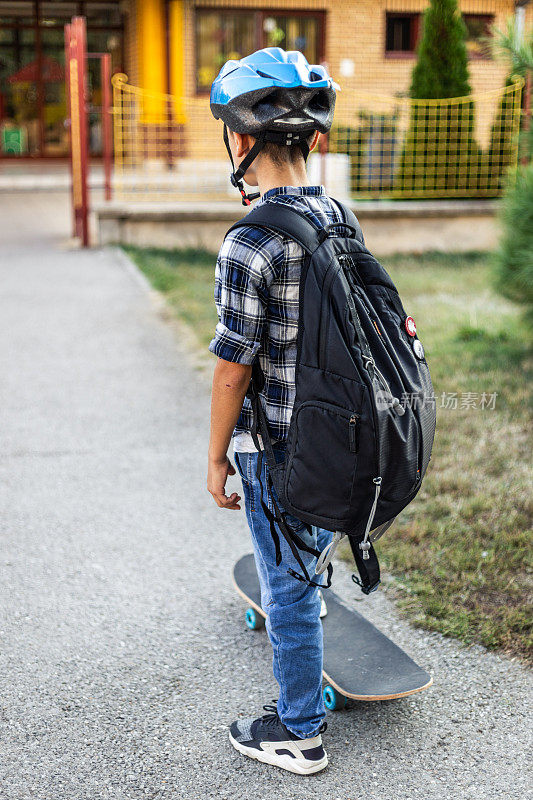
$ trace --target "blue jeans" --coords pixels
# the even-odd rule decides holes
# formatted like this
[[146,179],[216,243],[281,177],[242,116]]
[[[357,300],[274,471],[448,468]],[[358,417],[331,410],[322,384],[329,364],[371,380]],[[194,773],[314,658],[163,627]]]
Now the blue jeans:
[[[322,693],[323,640],[318,590],[299,581],[287,574],[289,566],[301,573],[297,562],[283,536],[279,536],[282,556],[281,564],[276,566],[275,548],[268,521],[261,506],[261,490],[256,474],[258,453],[235,453],[235,462],[242,479],[246,514],[252,537],[255,558],[261,589],[261,605],[267,616],[266,627],[273,650],[273,673],[279,686],[278,713],[283,724],[298,737],[307,738],[316,735],[325,715]],[[311,536],[300,521],[288,514],[289,523],[309,545],[321,551],[331,540],[332,533],[315,527]],[[310,576],[313,577],[316,557],[301,551],[301,556]],[[262,473],[263,499],[267,503],[266,482],[267,467],[263,457]],[[275,447],[276,459],[283,458],[283,449]],[[272,511],[271,501],[268,497],[268,505]]]

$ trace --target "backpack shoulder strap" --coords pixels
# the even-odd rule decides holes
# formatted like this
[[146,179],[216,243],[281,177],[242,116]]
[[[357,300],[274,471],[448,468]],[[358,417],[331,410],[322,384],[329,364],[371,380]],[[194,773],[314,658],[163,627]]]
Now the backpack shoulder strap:
[[248,225],[252,225],[285,234],[299,243],[307,253],[311,254],[316,250],[320,242],[318,229],[314,226],[304,214],[298,211],[293,207],[267,201],[253,209],[229,228],[228,233],[236,228]]
[[364,246],[364,238],[360,224],[356,216],[349,206],[348,206],[334,198],[330,198],[338,207],[344,222],[352,226],[356,231],[356,237]]

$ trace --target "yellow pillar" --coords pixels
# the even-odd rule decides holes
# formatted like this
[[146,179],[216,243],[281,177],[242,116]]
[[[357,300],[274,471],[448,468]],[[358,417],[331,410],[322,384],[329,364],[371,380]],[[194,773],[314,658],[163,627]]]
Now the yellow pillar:
[[184,0],[170,0],[169,17],[170,79],[170,91],[174,96],[174,111],[176,122],[181,123],[186,123],[185,106],[185,67],[184,28]]
[[[158,94],[163,94],[167,92],[166,77],[166,41],[164,0],[138,0],[137,7],[137,26],[140,86],[147,92]],[[148,123],[156,123],[161,122],[161,117],[164,113],[164,99],[154,96],[146,95],[144,101],[144,120]]]

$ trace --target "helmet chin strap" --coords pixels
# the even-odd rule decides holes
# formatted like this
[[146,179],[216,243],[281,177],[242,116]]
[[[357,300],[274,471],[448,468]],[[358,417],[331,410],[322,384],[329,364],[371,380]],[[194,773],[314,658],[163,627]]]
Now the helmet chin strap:
[[224,124],[223,136],[225,145],[230,159],[233,171],[230,175],[230,181],[240,192],[243,206],[249,206],[252,200],[256,199],[260,196],[259,192],[248,194],[245,191],[242,179],[245,173],[255,158],[259,153],[265,143],[264,138],[259,137],[250,151],[241,163],[236,171],[228,139],[227,126]]
[[267,141],[283,145],[289,146],[293,144],[299,144],[305,162],[309,154],[309,146],[306,139],[312,131],[308,130],[300,133],[296,133],[279,131],[263,131],[257,138],[252,148],[240,164],[236,171],[229,143],[227,127],[224,123],[223,136],[224,142],[230,159],[233,171],[230,175],[231,182],[240,192],[242,199],[242,204],[248,206],[256,199],[260,196],[260,192],[248,194],[244,190],[243,178],[247,170],[265,145]]

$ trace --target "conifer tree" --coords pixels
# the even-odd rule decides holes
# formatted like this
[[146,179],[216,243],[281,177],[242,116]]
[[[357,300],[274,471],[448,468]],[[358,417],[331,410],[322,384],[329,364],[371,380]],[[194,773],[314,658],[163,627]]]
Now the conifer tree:
[[448,193],[456,196],[471,196],[476,191],[481,159],[480,149],[474,139],[474,104],[470,101],[434,104],[416,101],[463,97],[470,94],[466,40],[466,27],[459,12],[456,0],[432,0],[424,16],[423,33],[417,52],[417,62],[413,70],[409,93],[413,101],[409,126],[405,139],[395,186],[403,193],[418,196],[441,196]]
[[[500,101],[491,130],[490,143],[486,157],[487,181],[492,194],[498,194],[500,189],[505,185],[505,177],[510,161],[510,156],[515,144],[513,137],[516,121],[514,117],[515,102],[511,94],[504,94]],[[508,74],[505,81],[505,87],[512,86],[518,77],[526,78],[528,71],[533,71],[533,31],[529,31],[524,37],[517,30],[514,17],[510,16],[502,29],[493,25],[490,34],[484,41],[496,59],[507,62]],[[533,125],[523,112],[526,98],[524,89],[522,96],[522,108],[519,153],[520,157],[531,160],[533,156]]]
[[503,295],[523,305],[530,333],[533,332],[533,162],[525,166],[521,166],[513,173],[508,174],[500,212],[502,231],[498,246],[493,256],[496,286]]
[[419,99],[461,97],[470,94],[471,90],[469,83],[467,50],[466,45],[466,27],[457,7],[457,0],[432,0],[424,15],[423,34],[417,52],[417,62],[413,70],[409,93],[411,98]]

